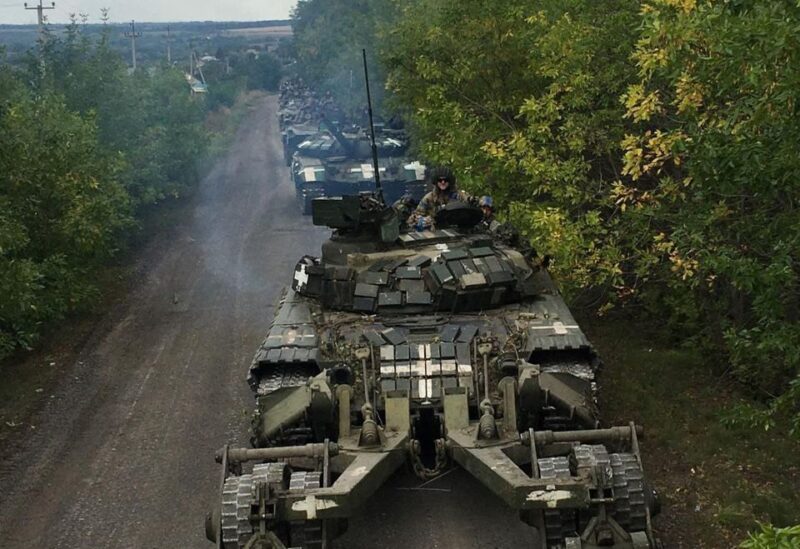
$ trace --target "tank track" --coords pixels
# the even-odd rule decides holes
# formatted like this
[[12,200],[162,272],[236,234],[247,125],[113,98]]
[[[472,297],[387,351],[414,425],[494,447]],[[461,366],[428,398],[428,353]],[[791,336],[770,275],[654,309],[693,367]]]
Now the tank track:
[[321,472],[307,472],[302,471],[298,472],[292,472],[289,484],[289,491],[291,492],[319,488],[321,485]]
[[[581,360],[564,362],[548,362],[541,365],[542,373],[568,374],[576,378],[588,381],[590,385],[587,404],[594,409],[595,417],[598,417],[598,386],[596,380],[596,374],[598,367],[595,363]],[[542,429],[556,431],[576,429],[580,429],[588,427],[576,422],[574,418],[552,406],[547,406],[542,409],[543,414],[542,421]]]
[[[257,392],[259,397],[266,396],[280,389],[298,387],[305,385],[312,374],[307,365],[292,364],[272,365],[258,381]],[[279,445],[284,444],[288,445],[305,444],[313,438],[313,434],[309,426],[301,423],[286,428],[281,434],[269,441],[269,445]],[[251,444],[255,447],[259,446],[260,428],[259,414],[255,413],[252,419],[251,426]]]
[[267,395],[281,388],[302,386],[307,382],[310,374],[307,367],[303,365],[289,364],[278,365],[270,366],[260,378],[258,382],[257,393],[260,396]]

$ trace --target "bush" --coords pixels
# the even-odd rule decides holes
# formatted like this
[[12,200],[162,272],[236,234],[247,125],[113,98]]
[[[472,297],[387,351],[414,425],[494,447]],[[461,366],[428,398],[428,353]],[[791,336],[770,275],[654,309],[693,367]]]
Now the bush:
[[759,524],[760,531],[754,533],[750,533],[748,539],[739,545],[743,549],[800,549],[800,525],[790,527],[780,528],[765,524]]

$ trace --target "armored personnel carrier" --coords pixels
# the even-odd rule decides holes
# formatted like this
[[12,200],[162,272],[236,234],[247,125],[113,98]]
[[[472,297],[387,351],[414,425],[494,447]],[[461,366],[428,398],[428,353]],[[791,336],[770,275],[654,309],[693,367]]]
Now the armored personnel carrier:
[[[310,214],[312,201],[316,198],[355,195],[361,192],[376,190],[369,137],[360,127],[353,127],[340,131],[335,124],[326,121],[324,130],[309,137],[298,145],[292,161],[292,178],[301,211],[306,215]],[[425,166],[407,155],[408,141],[403,131],[395,131],[378,128],[376,132],[376,147],[380,158],[379,163],[380,179],[385,200],[390,204],[404,196],[409,196],[419,201],[425,193]]]
[[644,478],[639,445],[642,429],[634,424],[601,427],[596,404],[598,357],[565,304],[547,270],[547,261],[537,257],[507,226],[490,233],[482,229],[478,209],[452,202],[435,216],[436,229],[415,233],[403,230],[396,213],[372,193],[313,201],[313,222],[334,229],[319,256],[300,258],[271,326],[249,369],[248,380],[257,401],[252,423],[252,448],[222,447],[216,457],[222,468],[219,495],[222,504],[207,517],[206,534],[220,548],[329,548],[346,527],[347,521],[398,467],[409,464],[420,478],[434,478],[450,467],[462,466],[538,531],[536,549],[656,548],[650,519],[658,510],[655,495]]

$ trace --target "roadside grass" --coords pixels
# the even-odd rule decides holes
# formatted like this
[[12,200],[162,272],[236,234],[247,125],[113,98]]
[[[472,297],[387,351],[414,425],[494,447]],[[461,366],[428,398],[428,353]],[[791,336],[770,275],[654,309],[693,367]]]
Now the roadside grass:
[[646,473],[661,494],[663,511],[653,524],[668,547],[699,548],[736,547],[760,521],[783,527],[800,523],[800,441],[779,430],[764,431],[723,425],[720,418],[734,406],[747,400],[729,379],[712,375],[711,361],[696,349],[678,347],[657,330],[625,318],[583,319],[586,331],[602,356],[605,365],[600,377],[601,409],[606,423],[621,424],[632,420],[644,425],[646,437],[642,442],[643,459]]
[[231,108],[221,107],[210,113],[206,116],[205,127],[211,136],[207,154],[201,167],[202,173],[207,173],[218,158],[226,153],[232,142],[238,127],[251,110],[268,94],[259,90],[243,91],[238,95],[234,104]]

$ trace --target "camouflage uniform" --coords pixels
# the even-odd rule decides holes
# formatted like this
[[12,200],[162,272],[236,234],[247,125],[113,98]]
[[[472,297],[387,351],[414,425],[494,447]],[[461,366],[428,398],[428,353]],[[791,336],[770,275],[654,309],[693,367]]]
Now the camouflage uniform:
[[[425,195],[419,203],[413,214],[409,217],[408,222],[409,226],[416,226],[418,230],[433,226],[433,218],[437,212],[452,200],[461,201],[467,201],[469,198],[467,194],[457,189],[455,176],[451,170],[447,167],[439,166],[430,171],[427,178],[429,183],[433,186],[433,190]],[[440,178],[447,179],[449,183],[448,188],[443,191],[439,189],[437,182]]]
[[447,189],[444,193],[440,192],[438,188],[428,193],[422,198],[417,207],[415,213],[420,216],[432,216],[436,214],[438,210],[445,206],[452,200],[464,202],[468,200],[468,195],[463,191]]
[[485,217],[479,226],[485,230],[491,232],[495,232],[497,228],[501,225],[500,222],[495,219],[494,214],[489,217]]

